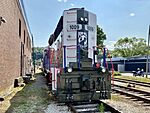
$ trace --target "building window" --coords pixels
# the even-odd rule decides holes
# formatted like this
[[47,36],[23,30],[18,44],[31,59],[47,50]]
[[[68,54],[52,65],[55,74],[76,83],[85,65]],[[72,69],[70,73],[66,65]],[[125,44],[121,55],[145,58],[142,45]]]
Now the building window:
[[25,43],[25,29],[24,31],[24,45]]
[[21,39],[21,20],[19,18],[19,36]]
[[29,43],[28,47],[29,45],[28,49],[30,50],[31,46],[31,41],[29,39]]
[[31,50],[31,41],[30,39],[29,46],[29,50]]
[[26,43],[28,48],[28,36],[27,38],[27,42]]

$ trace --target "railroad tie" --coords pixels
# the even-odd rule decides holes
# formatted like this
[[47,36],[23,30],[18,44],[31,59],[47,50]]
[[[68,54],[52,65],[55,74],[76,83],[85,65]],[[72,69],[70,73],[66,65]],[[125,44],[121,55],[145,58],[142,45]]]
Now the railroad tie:
[[135,84],[128,83],[127,86],[128,87],[134,87],[135,89]]

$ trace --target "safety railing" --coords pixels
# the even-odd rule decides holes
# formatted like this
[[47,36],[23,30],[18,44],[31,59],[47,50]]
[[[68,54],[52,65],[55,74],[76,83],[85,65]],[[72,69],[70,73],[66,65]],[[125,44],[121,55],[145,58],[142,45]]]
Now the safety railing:
[[[80,67],[81,57],[81,50],[80,45],[68,45],[70,46],[63,46],[64,52],[64,60],[63,58],[64,62],[64,65],[63,63],[64,67],[64,71],[66,72],[66,68],[67,68],[66,64],[66,60],[67,56],[66,58],[67,48],[69,47],[73,47],[77,48],[77,63],[78,69],[82,68]],[[114,68],[111,57],[110,58],[110,54],[107,48],[104,47],[100,48],[102,50],[103,56],[103,64],[102,62],[103,66],[104,67],[109,70],[108,63],[106,60],[107,56],[106,54],[108,54],[108,56],[110,60],[111,66],[112,78],[114,78]],[[95,60],[95,53],[94,55],[95,51],[96,50],[100,47],[96,46],[93,46],[93,48],[87,48],[92,51],[93,51],[93,68],[95,68],[96,60],[95,62],[96,58]]]
[[[106,54],[108,54],[109,60],[110,58],[111,70],[110,70],[112,75],[112,79],[114,82],[114,66],[112,62],[111,56],[109,52],[108,48],[105,47],[93,46],[93,56],[94,64],[95,64],[95,56],[94,51],[98,49],[101,49],[103,56],[103,64],[102,62],[103,67],[104,67],[109,70],[108,63],[106,60],[107,56]],[[94,66],[95,66],[95,65],[94,65]]]
[[64,64],[64,72],[66,72],[66,46],[63,46],[64,50],[64,58],[63,56],[64,60],[63,58]]
[[70,45],[68,46],[63,46],[64,50],[64,58],[63,56],[64,60],[63,58],[64,64],[63,63],[64,67],[64,72],[66,72],[66,67],[67,69],[66,62],[66,57],[67,59],[66,54],[68,47],[75,47],[76,50],[76,47],[78,52],[77,53],[77,61],[78,69],[80,69],[80,46],[74,45]]

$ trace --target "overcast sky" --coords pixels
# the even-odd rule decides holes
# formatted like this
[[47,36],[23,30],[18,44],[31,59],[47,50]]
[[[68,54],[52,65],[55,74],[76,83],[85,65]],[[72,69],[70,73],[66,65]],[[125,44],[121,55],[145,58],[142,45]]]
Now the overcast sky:
[[80,7],[78,8],[84,7],[85,9],[94,13],[97,15],[97,22],[99,26],[103,29],[107,36],[107,41],[105,41],[106,45],[108,45],[108,48],[112,48],[110,46],[117,40],[122,37],[136,37],[143,38],[147,39],[148,29],[148,27],[150,23],[150,0],[23,0],[26,11],[27,17],[29,22],[30,28],[34,36],[35,44],[35,46],[44,46],[48,45],[48,43],[49,35],[54,32],[54,30],[59,20],[59,19],[63,12],[63,10],[75,7]]

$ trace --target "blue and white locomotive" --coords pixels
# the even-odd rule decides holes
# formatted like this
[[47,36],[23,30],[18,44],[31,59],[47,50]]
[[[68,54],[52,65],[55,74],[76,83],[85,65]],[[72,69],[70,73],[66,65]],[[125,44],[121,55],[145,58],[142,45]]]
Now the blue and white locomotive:
[[87,11],[83,8],[72,8],[74,9],[65,10],[58,23],[56,28],[54,32],[50,37],[49,41],[49,45],[46,56],[47,54],[48,56],[50,65],[49,66],[49,70],[48,79],[50,83],[52,88],[52,92],[57,96],[59,101],[85,101],[102,99],[106,99],[110,98],[111,90],[111,75],[106,68],[106,56],[104,51],[102,66],[98,67],[96,66],[97,60],[97,22],[96,15],[88,11]]

